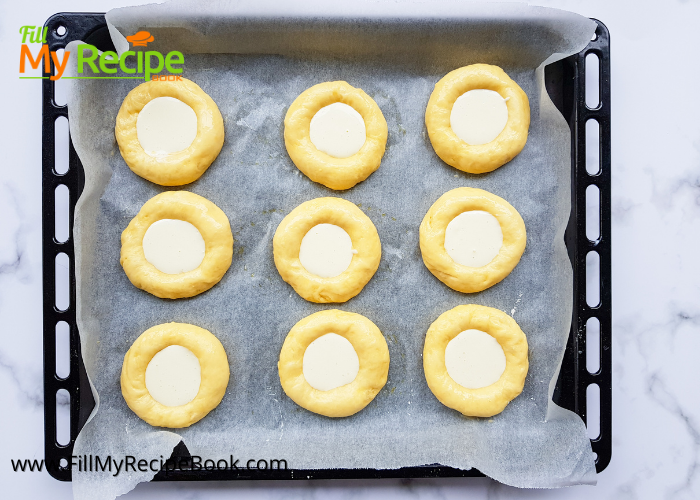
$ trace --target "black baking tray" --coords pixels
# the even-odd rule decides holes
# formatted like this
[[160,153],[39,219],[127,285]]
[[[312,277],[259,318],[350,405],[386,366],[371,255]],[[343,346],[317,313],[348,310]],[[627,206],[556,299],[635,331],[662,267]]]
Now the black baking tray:
[[[571,214],[565,234],[565,242],[573,269],[573,313],[571,330],[553,397],[555,403],[576,413],[587,422],[587,386],[597,384],[600,389],[600,435],[590,442],[597,456],[596,468],[599,473],[609,465],[612,453],[611,230],[610,55],[609,31],[602,22],[595,20],[598,25],[594,39],[579,53],[545,67],[546,90],[569,124],[571,131]],[[53,478],[69,482],[72,475],[70,465],[75,439],[95,406],[82,358],[75,310],[76,298],[73,229],[74,208],[84,186],[84,169],[71,143],[69,147],[68,171],[61,176],[55,169],[55,122],[60,117],[68,117],[67,106],[57,105],[54,99],[54,82],[49,80],[50,73],[44,73],[42,83],[42,187],[43,305],[45,456],[46,464],[68,463],[66,467],[46,467]],[[159,471],[153,480],[316,479],[454,477],[483,476],[477,469],[463,470],[435,465],[386,470],[360,469],[287,470],[281,469],[193,470]],[[103,13],[58,13],[46,20],[48,46],[52,51],[64,48],[70,41],[81,40],[103,50],[114,50]],[[69,259],[70,306],[64,311],[56,309],[55,260],[58,253],[66,253]],[[70,326],[70,373],[65,379],[56,376],[56,324],[64,320]],[[69,237],[64,243],[55,240],[55,189],[63,184],[69,189]],[[56,438],[57,391],[65,389],[70,394],[70,441],[66,446],[59,445]],[[586,324],[589,318],[597,318],[600,324],[599,356],[600,369],[591,374],[586,368]],[[586,235],[586,189],[591,185],[598,186],[600,238],[592,242]],[[585,59],[588,54],[596,54],[599,64],[599,105],[591,109],[586,104]],[[591,308],[586,301],[586,258],[590,251],[599,254],[599,304]],[[592,174],[586,170],[586,121],[593,119],[599,123],[599,172]],[[188,459],[189,454],[182,441],[174,450],[173,457]]]

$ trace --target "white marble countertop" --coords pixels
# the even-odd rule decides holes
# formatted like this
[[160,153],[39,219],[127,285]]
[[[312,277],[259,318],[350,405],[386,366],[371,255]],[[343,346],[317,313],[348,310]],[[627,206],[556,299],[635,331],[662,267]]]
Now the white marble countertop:
[[[613,316],[614,385],[613,414],[613,459],[595,487],[582,486],[558,490],[517,490],[484,478],[454,479],[142,484],[125,497],[131,499],[187,498],[191,499],[248,498],[468,498],[481,499],[533,498],[580,499],[700,499],[700,406],[697,387],[700,371],[700,273],[700,102],[695,96],[700,78],[700,68],[695,59],[700,43],[700,3],[695,0],[619,0],[541,0],[530,3],[566,9],[602,20],[610,29],[612,42]],[[55,11],[102,11],[136,2],[75,0],[22,2],[11,0],[0,3],[0,41],[6,47],[5,68],[0,77],[5,112],[0,139],[3,155],[0,171],[0,321],[3,336],[0,345],[0,392],[5,410],[0,413],[2,440],[0,470],[3,498],[71,499],[71,485],[54,480],[46,473],[12,472],[10,458],[43,458],[43,416],[41,282],[41,87],[39,81],[19,81],[16,76],[18,28],[24,24],[42,24]]]

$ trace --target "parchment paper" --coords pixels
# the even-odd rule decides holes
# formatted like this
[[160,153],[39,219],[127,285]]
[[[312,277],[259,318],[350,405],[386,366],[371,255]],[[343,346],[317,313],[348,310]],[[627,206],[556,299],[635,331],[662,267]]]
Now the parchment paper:
[[[123,36],[145,28],[155,35],[154,50],[187,50],[184,76],[198,83],[217,103],[225,120],[226,140],[219,157],[199,180],[183,188],[209,198],[229,216],[235,240],[233,264],[218,286],[192,299],[161,300],[132,286],[119,265],[120,234],[146,201],[166,189],[135,176],[122,160],[113,134],[119,105],[138,80],[72,80],[69,105],[71,138],[86,170],[86,188],[77,205],[75,227],[78,317],[85,364],[99,404],[76,441],[74,454],[151,459],[168,456],[181,438],[192,454],[211,459],[257,460],[286,459],[289,468],[386,468],[438,464],[465,469],[474,467],[503,483],[524,487],[552,487],[595,482],[594,458],[583,422],[577,415],[553,405],[550,399],[569,332],[572,303],[572,277],[563,239],[570,208],[570,132],[543,88],[543,64],[582,50],[595,30],[594,22],[570,13],[515,4],[415,3],[330,6],[258,1],[209,5],[179,3],[120,9],[107,14],[116,46],[125,49]],[[492,306],[512,314],[529,338],[530,368],[523,393],[500,414],[488,419],[467,418],[440,404],[428,389],[422,370],[422,350],[426,329],[443,312],[466,302]],[[281,390],[276,364],[283,340],[292,326],[308,314],[333,307],[364,314],[379,326],[389,345],[391,361],[387,385],[367,408],[350,418],[332,419],[310,413],[294,404]],[[119,378],[124,355],[138,335],[153,325],[169,321],[188,322],[209,329],[223,342],[231,364],[231,382],[220,406],[191,428],[170,431],[151,427],[130,411],[121,396]],[[527,146],[513,161],[491,173],[475,177],[445,165],[434,153],[425,130],[424,111],[434,84],[451,69],[476,62],[498,63],[520,84],[530,99],[532,121]],[[382,242],[382,261],[375,276],[357,297],[341,305],[318,305],[304,301],[279,277],[272,259],[272,236],[282,218],[301,202],[323,196],[337,196],[356,203],[374,221]],[[528,232],[527,248],[519,265],[503,282],[477,294],[456,293],[434,278],[421,262],[417,228],[431,204],[446,191],[461,186],[484,188],[508,200],[523,216]],[[283,118],[290,103],[311,84],[341,79],[365,90],[377,102],[388,122],[389,139],[380,169],[349,191],[335,192],[308,180],[290,161],[283,142]],[[110,499],[153,477],[154,472],[74,472],[75,499]]]

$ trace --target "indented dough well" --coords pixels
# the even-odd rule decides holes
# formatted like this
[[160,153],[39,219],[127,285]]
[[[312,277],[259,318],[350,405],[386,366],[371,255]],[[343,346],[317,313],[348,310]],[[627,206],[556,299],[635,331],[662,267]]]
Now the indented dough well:
[[359,358],[353,346],[346,338],[334,333],[328,333],[312,341],[304,352],[302,367],[304,377],[309,384],[317,390],[326,391],[351,383],[356,377],[359,371]]
[[203,237],[197,228],[189,222],[175,219],[160,219],[149,226],[143,238],[142,245],[146,260],[163,273],[170,274],[179,274],[196,269],[204,259],[206,246]]
[[496,218],[488,212],[480,210],[474,210],[460,213],[448,224],[445,233],[444,248],[448,254],[456,263],[471,267],[481,267],[490,263],[498,254],[503,244],[503,234],[500,224]]
[[318,150],[336,158],[347,158],[357,153],[365,143],[366,137],[366,129],[363,117],[352,107],[343,103],[337,102],[320,109],[311,119],[309,135],[311,141]]
[[146,369],[145,379],[146,387],[152,398],[165,406],[171,407],[184,405],[192,401],[197,395],[201,382],[201,368],[198,358],[188,349],[179,345],[170,345],[157,353],[149,363]]
[[445,365],[449,376],[460,385],[469,389],[476,389],[489,386],[498,381],[506,367],[506,359],[503,349],[495,338],[484,332],[473,328],[460,333],[449,342],[445,351]]
[[138,141],[148,156],[156,156],[179,152],[188,148],[196,138],[197,132],[197,115],[191,107],[178,99],[171,97],[157,97],[146,104],[138,114],[136,126]]
[[466,92],[457,98],[453,106],[450,117],[450,124],[453,131],[461,140],[471,145],[482,145],[493,141],[504,129],[508,120],[508,112],[506,101],[498,92],[484,89],[475,89]]
[[299,258],[302,265],[308,272],[323,278],[330,278],[338,276],[347,270],[356,252],[353,248],[352,240],[346,231],[340,227],[332,224],[323,223],[315,226],[309,230],[303,238],[300,247]]

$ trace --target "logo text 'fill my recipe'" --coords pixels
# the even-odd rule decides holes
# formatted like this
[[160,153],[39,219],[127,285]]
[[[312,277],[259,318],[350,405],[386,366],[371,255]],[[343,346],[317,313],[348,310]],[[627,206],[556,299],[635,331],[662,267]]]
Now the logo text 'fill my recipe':
[[[113,51],[99,52],[97,48],[89,44],[78,44],[77,49],[77,67],[79,76],[66,78],[105,79],[121,79],[125,78],[151,80],[180,79],[179,74],[183,72],[184,56],[180,51],[171,51],[165,55],[157,51],[138,51],[128,50],[119,55]],[[38,69],[43,62],[45,74],[51,72],[51,60],[55,69],[55,75],[48,77],[53,81],[61,78],[66,68],[70,52],[65,50],[61,60],[57,51],[50,51],[46,40],[47,28],[27,25],[21,27],[18,33],[22,35],[19,70],[20,74],[24,74],[28,63],[33,69]],[[154,36],[145,30],[125,38],[135,46],[146,47],[148,43],[154,41]],[[42,44],[39,52],[34,56],[29,48],[29,44]],[[82,76],[87,66],[94,76]],[[115,76],[119,69],[128,76]],[[158,75],[163,70],[172,75]],[[46,78],[46,77],[30,77],[20,76],[20,78]]]

